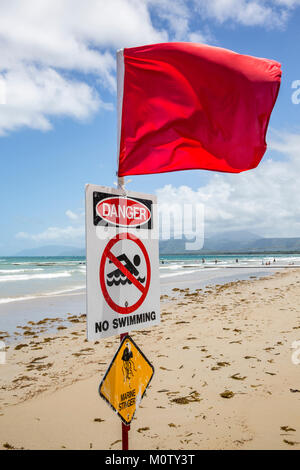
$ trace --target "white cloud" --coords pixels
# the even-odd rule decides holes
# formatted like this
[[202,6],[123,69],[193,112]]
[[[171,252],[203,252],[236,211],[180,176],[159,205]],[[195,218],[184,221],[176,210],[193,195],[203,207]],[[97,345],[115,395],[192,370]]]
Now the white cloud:
[[6,104],[6,84],[2,77],[0,75],[0,105],[2,105]]
[[273,0],[274,3],[280,5],[280,6],[284,6],[288,8],[293,8],[300,5],[300,0]]
[[150,10],[156,18],[156,23],[164,25],[173,41],[207,42],[208,35],[202,31],[191,31],[190,26],[190,21],[194,18],[195,10],[192,2],[185,0],[146,0]]
[[75,227],[71,226],[62,228],[58,227],[49,227],[44,231],[40,233],[34,234],[30,234],[26,232],[20,232],[15,235],[15,238],[19,239],[23,239],[32,240],[38,242],[55,241],[74,240],[82,240],[84,236],[85,230],[84,226]]
[[[300,134],[278,133],[273,132],[272,140],[269,145],[269,150],[285,155],[285,160],[275,160],[265,156],[263,161],[256,169],[238,174],[213,173],[207,184],[195,190],[186,185],[178,187],[167,185],[157,190],[158,201],[161,207],[164,203],[169,208],[180,205],[188,205],[203,204],[205,213],[205,234],[211,234],[228,230],[248,230],[261,236],[278,237],[300,237],[300,199],[298,195],[299,183],[296,175],[300,174]],[[59,242],[71,240],[83,241],[84,235],[84,226],[81,221],[83,215],[82,211],[76,213],[68,209],[65,214],[74,222],[78,222],[78,226],[56,227],[50,227],[40,233],[32,234],[25,232],[16,233],[16,239],[25,239],[37,242],[55,241]],[[187,226],[192,227],[192,223],[186,220]],[[176,230],[182,225],[175,225]]]
[[220,23],[231,21],[247,26],[262,26],[270,28],[281,28],[285,26],[289,17],[291,10],[300,4],[299,0],[209,0],[194,0],[198,8],[202,15],[216,20]]
[[75,69],[87,72],[94,72],[111,82],[110,72],[114,67],[114,58],[109,50],[104,49],[101,53],[97,48],[131,46],[152,41],[158,41],[166,37],[166,33],[157,31],[153,26],[145,1],[131,0],[87,0],[83,2],[79,0],[38,0],[27,0],[23,3],[18,0],[2,0],[0,6],[0,21],[1,41],[9,50],[2,48],[1,65],[11,66],[20,60],[29,62],[36,61],[47,66]]
[[204,34],[200,32],[190,32],[187,34],[187,38],[189,42],[200,43],[206,43],[208,39],[207,35]]
[[213,18],[220,23],[228,21],[250,26],[254,25],[280,27],[285,25],[290,14],[299,3],[298,0],[102,0],[0,0],[0,80],[4,81],[7,89],[6,105],[1,107],[0,122],[0,135],[22,127],[27,127],[44,130],[51,129],[51,118],[55,116],[66,116],[78,119],[86,119],[101,108],[112,109],[112,105],[103,102],[100,96],[101,88],[115,93],[115,49],[165,41],[182,41],[205,42],[211,37],[206,20]]
[[[91,115],[101,107],[112,109],[100,99],[99,94],[86,80],[90,73],[89,81],[115,91],[115,63],[114,50],[121,47],[168,40],[167,32],[157,30],[153,25],[146,1],[133,0],[88,0],[84,2],[77,0],[29,0],[22,2],[18,0],[1,0],[0,5],[0,76],[5,83],[7,90],[7,104],[1,108],[0,123],[0,135],[23,126],[45,130],[51,129],[51,123],[49,117],[62,115],[80,119],[84,119]],[[70,73],[80,74],[81,78],[76,80],[70,78]]]
[[287,155],[285,160],[278,161],[266,159],[254,170],[238,174],[214,174],[206,185],[195,190],[187,186],[174,187],[168,184],[157,191],[159,203],[173,204],[175,202],[183,204],[203,203],[205,208],[205,232],[212,233],[229,230],[249,230],[263,236],[277,237],[275,236],[300,237],[300,202],[298,196],[299,181],[295,176],[300,173],[300,135],[290,134],[275,134],[269,148]]
[[65,213],[69,219],[70,218],[72,220],[78,220],[79,216],[77,214],[70,210],[67,210]]
[[2,76],[6,85],[6,104],[0,107],[0,135],[23,126],[44,130],[48,130],[52,127],[49,117],[54,116],[64,115],[83,120],[87,118],[101,106],[107,109],[111,109],[110,105],[103,103],[94,90],[86,84],[75,80],[67,79],[51,68],[40,68],[33,66],[20,66],[7,72]]
[[16,239],[27,240],[32,240],[36,242],[43,242],[52,241],[61,242],[70,241],[76,240],[82,242],[84,238],[85,230],[84,224],[82,223],[85,213],[81,208],[77,213],[69,209],[65,211],[65,215],[71,220],[74,225],[69,225],[65,227],[49,227],[45,230],[39,233],[31,234],[27,232],[18,232],[15,236]]

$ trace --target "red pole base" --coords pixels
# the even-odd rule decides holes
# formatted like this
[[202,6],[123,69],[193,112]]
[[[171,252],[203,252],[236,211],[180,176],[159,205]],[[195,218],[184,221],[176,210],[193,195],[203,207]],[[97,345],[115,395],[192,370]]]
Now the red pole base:
[[130,425],[125,425],[122,421],[122,450],[129,450],[129,444],[128,433],[130,429]]
[[120,342],[122,342],[123,338],[129,335],[127,334],[129,333],[124,333],[120,334]]

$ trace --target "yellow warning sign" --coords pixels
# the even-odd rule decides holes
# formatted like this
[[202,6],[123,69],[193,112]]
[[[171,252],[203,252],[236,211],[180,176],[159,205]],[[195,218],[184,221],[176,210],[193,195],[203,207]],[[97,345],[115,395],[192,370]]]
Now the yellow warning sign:
[[99,387],[100,396],[105,399],[118,414],[124,423],[129,425],[141,401],[154,373],[154,368],[134,342],[130,336],[126,336],[123,340],[108,369]]

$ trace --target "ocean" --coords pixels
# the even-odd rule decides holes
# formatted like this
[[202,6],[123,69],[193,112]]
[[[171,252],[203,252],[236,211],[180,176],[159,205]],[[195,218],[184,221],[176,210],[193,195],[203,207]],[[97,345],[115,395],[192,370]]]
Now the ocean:
[[[18,341],[22,335],[20,331],[33,322],[38,322],[47,318],[47,332],[56,331],[55,319],[59,318],[67,326],[72,315],[80,315],[86,313],[85,279],[86,275],[85,257],[0,257],[0,339],[8,343]],[[179,289],[204,289],[209,286],[264,276],[273,274],[284,267],[293,267],[300,266],[300,256],[291,254],[276,255],[271,253],[267,255],[256,254],[252,255],[212,255],[203,257],[198,255],[165,255],[160,257],[160,293],[164,302],[181,295]]]
[[61,295],[80,290],[85,289],[85,278],[86,270],[84,257],[0,257],[0,304],[33,299],[39,297],[46,297],[56,295]]
[[[0,257],[0,305],[14,302],[65,295],[78,292],[83,292],[85,288],[85,281],[86,269],[84,257]],[[241,271],[243,269],[252,270],[257,268],[261,273],[261,268],[277,268],[285,266],[300,266],[300,255],[288,254],[271,254],[231,255],[161,255],[160,260],[160,276],[162,285],[172,280],[191,277],[198,273],[203,280],[211,278],[213,269],[214,277],[229,269],[231,273],[235,270]]]

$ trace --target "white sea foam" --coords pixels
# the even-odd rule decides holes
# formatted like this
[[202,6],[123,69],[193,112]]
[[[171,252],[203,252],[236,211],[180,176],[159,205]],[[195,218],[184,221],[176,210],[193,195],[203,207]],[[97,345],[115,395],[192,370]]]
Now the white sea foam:
[[16,297],[0,298],[0,304],[4,304],[16,301],[24,300],[28,300],[33,299],[36,297],[34,296],[24,296],[22,297]]
[[76,291],[81,290],[85,288],[85,283],[84,285],[80,285],[69,288],[64,289],[46,293],[41,293],[34,295],[23,296],[15,297],[0,298],[0,304],[4,304],[19,301],[26,300],[30,300],[55,296],[66,295],[70,294]]
[[86,288],[86,284],[82,284],[84,285],[80,285],[71,287],[65,289],[59,290],[49,293],[45,294],[45,296],[60,295],[70,293],[74,291],[81,290]]
[[174,277],[174,276],[190,274],[197,272],[197,270],[183,270],[173,273],[164,274],[160,275],[160,278]]
[[193,264],[194,263],[187,263],[189,264],[185,264],[181,267],[185,268],[189,268],[194,267],[201,268],[205,267],[201,264],[197,263]]
[[160,270],[169,269],[167,270],[173,269],[171,270],[181,269],[183,265],[184,264],[166,264],[165,266],[161,266],[160,264],[159,268]]
[[71,276],[70,272],[64,271],[62,272],[52,273],[30,274],[22,274],[12,275],[0,276],[0,282],[20,281],[24,281],[38,279],[53,279],[58,278],[69,277]]
[[35,272],[38,271],[44,271],[44,269],[42,268],[29,268],[27,269],[0,269],[0,273],[12,274],[12,275],[16,273]]
[[18,265],[16,266],[23,265],[33,265],[37,264],[37,263],[30,261],[26,261],[28,262],[14,262],[10,264],[14,265]]
[[86,273],[86,267],[84,266],[80,267],[74,272],[79,272]]
[[85,265],[85,262],[81,261],[22,261],[18,262],[14,262],[10,265],[17,266],[27,265],[38,266],[60,266],[58,267],[64,266],[68,266]]

